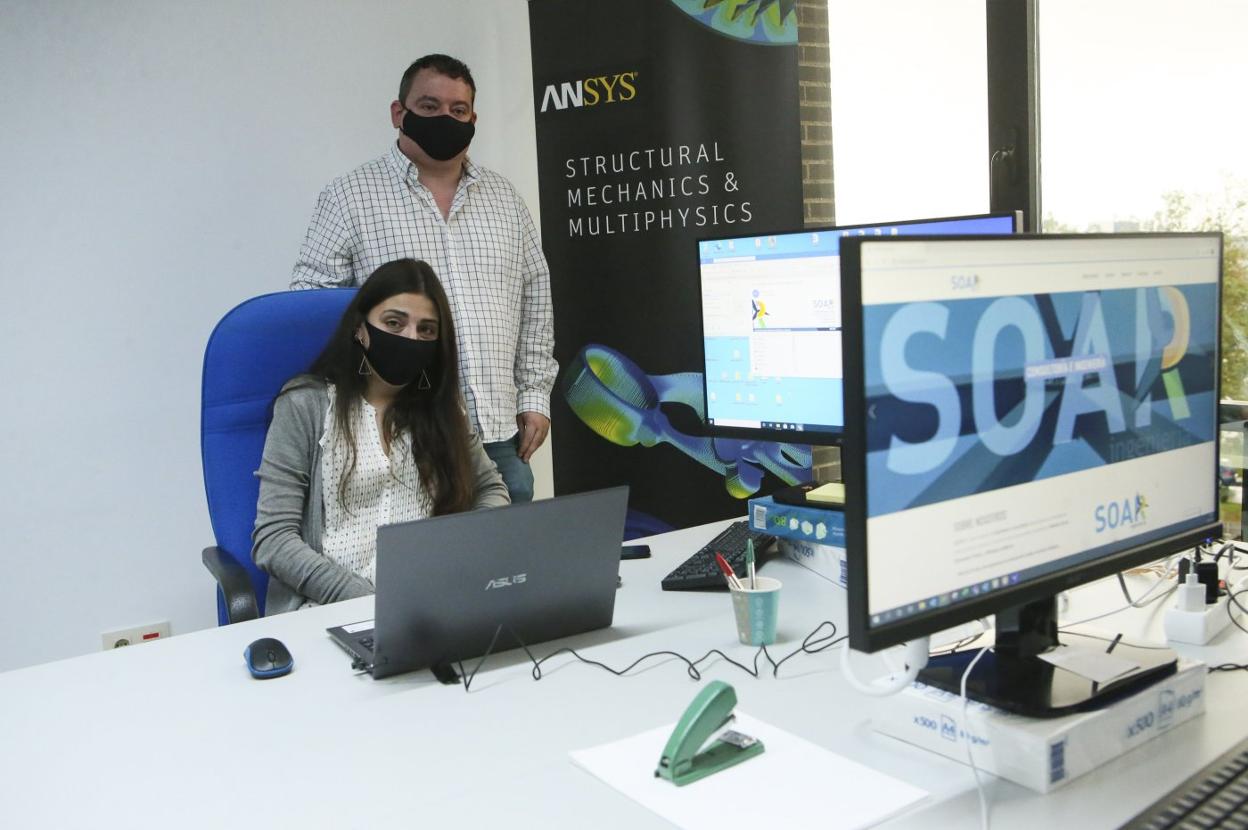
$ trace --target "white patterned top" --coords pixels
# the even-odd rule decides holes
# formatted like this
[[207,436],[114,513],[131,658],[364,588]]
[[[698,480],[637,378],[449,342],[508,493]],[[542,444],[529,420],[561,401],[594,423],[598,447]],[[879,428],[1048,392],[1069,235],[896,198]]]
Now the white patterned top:
[[363,399],[351,410],[351,427],[356,443],[356,462],[340,501],[339,482],[349,463],[347,438],[339,431],[335,416],[336,389],[328,385],[329,400],[322,439],[322,483],[325,523],[322,541],[322,554],[375,584],[377,528],[382,525],[424,518],[432,514],[431,499],[422,486],[407,434],[403,433],[390,443],[390,456],[384,453],[374,407]]
[[472,424],[485,443],[507,440],[517,432],[516,415],[530,410],[550,417],[549,397],[559,368],[553,356],[554,336],[549,271],[531,215],[513,186],[501,175],[467,161],[448,214],[445,220],[431,192],[418,179],[418,169],[395,145],[384,155],[331,182],[321,193],[291,278],[291,289],[359,286],[380,264],[407,257],[428,261],[447,292],[457,333],[462,391]]

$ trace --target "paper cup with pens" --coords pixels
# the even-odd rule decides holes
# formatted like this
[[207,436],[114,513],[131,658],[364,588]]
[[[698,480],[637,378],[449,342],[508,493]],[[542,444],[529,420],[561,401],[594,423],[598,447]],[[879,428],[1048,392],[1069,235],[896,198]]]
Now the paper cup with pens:
[[754,580],[755,587],[751,588],[749,579],[738,579],[740,587],[730,587],[739,640],[742,644],[760,646],[775,643],[781,581],[772,578],[756,576]]
[[753,557],[749,556],[748,574],[743,576],[736,575],[723,557],[717,553],[716,559],[725,576],[731,595],[739,640],[742,644],[760,646],[775,643],[781,582],[776,579],[754,575]]

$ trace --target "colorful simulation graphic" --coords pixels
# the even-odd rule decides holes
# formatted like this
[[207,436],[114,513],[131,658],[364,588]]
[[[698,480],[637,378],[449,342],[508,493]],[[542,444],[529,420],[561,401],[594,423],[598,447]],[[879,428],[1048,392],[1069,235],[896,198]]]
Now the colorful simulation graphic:
[[680,403],[700,414],[703,410],[703,381],[701,373],[682,373],[667,375],[647,375],[625,355],[604,345],[588,344],[576,355],[564,378],[564,395],[571,409],[593,432],[617,445],[652,447],[662,442],[671,445],[723,477],[727,492],[742,500],[758,492],[767,471],[790,485],[809,479],[812,457],[809,447],[802,445],[690,436],[675,429],[660,407],[662,403]]
[[[1216,400],[1216,284],[1187,285],[880,305],[864,307],[865,342],[880,344],[866,355],[868,510],[874,516],[1099,467],[1213,441]],[[1148,512],[1148,493],[1136,492],[1108,494],[1096,511],[1096,532],[1142,521]]]
[[672,0],[673,4],[691,17],[718,33],[738,40],[763,44],[795,44],[797,40],[797,0]]

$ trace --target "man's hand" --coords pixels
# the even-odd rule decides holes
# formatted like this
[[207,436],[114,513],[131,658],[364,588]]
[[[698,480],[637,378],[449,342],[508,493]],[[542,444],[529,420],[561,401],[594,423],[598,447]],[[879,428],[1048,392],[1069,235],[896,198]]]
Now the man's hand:
[[527,464],[530,460],[532,455],[542,444],[546,438],[549,431],[550,421],[546,416],[536,412],[526,411],[517,415],[516,420],[519,430],[518,457]]

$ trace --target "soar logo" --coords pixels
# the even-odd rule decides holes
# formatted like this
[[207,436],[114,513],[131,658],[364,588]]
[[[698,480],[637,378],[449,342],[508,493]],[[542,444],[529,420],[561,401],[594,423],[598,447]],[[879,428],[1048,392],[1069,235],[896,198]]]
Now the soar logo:
[[543,95],[540,111],[544,113],[552,106],[557,110],[563,110],[569,107],[595,106],[601,103],[613,103],[633,100],[637,94],[635,83],[639,73],[635,71],[628,71],[609,76],[605,75],[595,76],[572,82],[565,82],[547,85]]
[[1134,497],[1129,497],[1101,504],[1096,507],[1094,512],[1095,532],[1100,533],[1122,527],[1136,527],[1146,522],[1148,505],[1146,498],[1138,492]]
[[767,325],[765,317],[769,316],[766,303],[761,297],[759,292],[756,288],[752,293],[751,303],[752,311],[752,321],[754,329],[765,329]]
[[[1083,292],[1074,321],[1063,322],[1047,294],[1030,301],[1020,295],[995,298],[982,309],[972,331],[951,331],[951,308],[940,302],[915,302],[900,307],[886,320],[880,339],[880,373],[886,392],[901,401],[926,405],[935,410],[936,426],[931,438],[913,443],[891,434],[886,465],[891,472],[906,475],[922,475],[938,468],[948,460],[959,444],[965,402],[970,404],[976,434],[986,450],[1005,458],[1030,447],[1055,399],[1057,415],[1051,438],[1054,447],[1076,440],[1076,423],[1081,416],[1100,413],[1111,435],[1151,425],[1153,382],[1159,374],[1173,420],[1188,419],[1192,414],[1178,367],[1188,350],[1191,331],[1190,311],[1183,293],[1171,286],[1134,291],[1134,326],[1124,327],[1115,319],[1120,348],[1114,349],[1100,291]],[[957,350],[956,357],[969,363],[969,395],[963,394],[964,380],[929,370],[911,360],[921,349],[909,347],[912,338],[933,337]],[[1002,417],[996,402],[997,381],[1011,373],[1023,375],[1023,395],[1010,417]],[[1007,366],[997,366],[1001,340],[1008,340],[1019,353]],[[1127,380],[1134,373],[1137,393],[1124,395],[1119,386],[1118,364]],[[963,275],[957,288],[978,291],[978,275]]]

